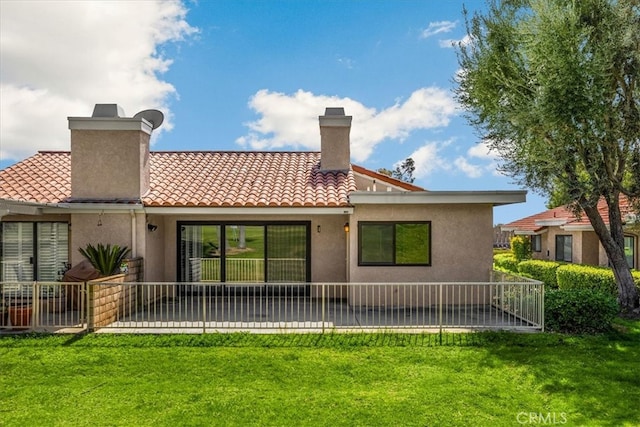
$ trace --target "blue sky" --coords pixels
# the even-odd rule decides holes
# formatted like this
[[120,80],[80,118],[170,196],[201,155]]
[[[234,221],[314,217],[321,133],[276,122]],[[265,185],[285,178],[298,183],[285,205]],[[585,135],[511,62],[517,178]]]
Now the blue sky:
[[[416,161],[416,184],[431,190],[517,190],[511,179],[496,173],[497,159],[486,150],[455,104],[451,90],[458,65],[452,42],[465,40],[463,1],[238,1],[158,2],[149,0],[126,2],[0,1],[0,68],[2,95],[0,99],[0,166],[5,167],[41,150],[69,150],[68,116],[89,116],[95,103],[119,103],[130,116],[143,109],[157,108],[166,113],[166,121],[154,137],[153,150],[319,150],[318,116],[329,106],[343,106],[352,119],[352,162],[371,169],[390,168],[410,156]],[[495,223],[504,223],[544,210],[544,199],[530,192],[527,203],[495,208]],[[481,1],[464,1],[469,11],[484,7]]]

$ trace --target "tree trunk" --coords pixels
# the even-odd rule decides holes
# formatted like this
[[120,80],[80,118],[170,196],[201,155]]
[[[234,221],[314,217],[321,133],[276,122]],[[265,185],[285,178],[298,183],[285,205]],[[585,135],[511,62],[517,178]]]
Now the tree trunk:
[[239,226],[239,241],[238,248],[241,249],[246,249],[246,230],[244,225],[240,225],[242,226]]
[[[599,214],[597,207],[588,207],[582,206],[593,227],[608,257],[616,280],[618,291],[618,302],[623,313],[630,314],[638,309],[639,303],[638,293],[629,267],[624,252],[624,241],[621,217],[617,204],[609,207],[609,230]],[[620,236],[622,241],[617,243],[613,236]]]

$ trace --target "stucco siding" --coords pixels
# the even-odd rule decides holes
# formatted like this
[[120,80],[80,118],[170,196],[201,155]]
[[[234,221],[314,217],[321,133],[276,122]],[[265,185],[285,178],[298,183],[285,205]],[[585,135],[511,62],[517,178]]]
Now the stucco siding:
[[72,172],[71,177],[72,197],[84,199],[104,199],[121,198],[138,199],[149,187],[149,134],[137,131],[71,130],[71,146],[72,150],[71,163]]
[[131,218],[130,213],[122,214],[71,214],[72,231],[70,256],[72,265],[75,265],[84,259],[77,248],[84,248],[89,243],[95,246],[98,243],[132,247]]
[[[416,282],[487,281],[492,264],[493,224],[492,205],[364,205],[357,206],[351,219],[350,262],[350,281],[355,282]],[[389,267],[358,266],[358,228],[356,224],[360,221],[431,221],[431,266]]]

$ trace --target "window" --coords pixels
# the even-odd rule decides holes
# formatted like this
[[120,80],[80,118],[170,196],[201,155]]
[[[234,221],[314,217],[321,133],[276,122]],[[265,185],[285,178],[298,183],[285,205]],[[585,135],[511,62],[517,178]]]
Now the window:
[[635,268],[635,236],[624,236],[624,245],[625,255],[628,264],[631,269]]
[[531,248],[533,252],[541,252],[542,250],[542,236],[540,235],[532,235],[531,238]]
[[0,230],[0,238],[1,242],[0,257],[2,261],[0,273],[0,281],[29,281],[33,280],[46,281],[54,281],[60,278],[62,274],[66,269],[69,258],[69,229],[67,223],[51,222],[2,222]]
[[556,235],[556,254],[555,258],[557,262],[558,261],[572,262],[572,235]]
[[359,222],[358,227],[359,232],[358,251],[358,264],[362,266],[431,266],[431,222]]

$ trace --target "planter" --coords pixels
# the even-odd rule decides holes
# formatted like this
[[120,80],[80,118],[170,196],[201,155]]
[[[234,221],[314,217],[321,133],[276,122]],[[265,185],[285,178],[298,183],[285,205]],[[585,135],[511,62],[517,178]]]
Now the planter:
[[8,311],[10,320],[14,330],[23,330],[27,329],[31,326],[32,314],[33,309],[31,305],[26,305],[24,306],[10,306]]

